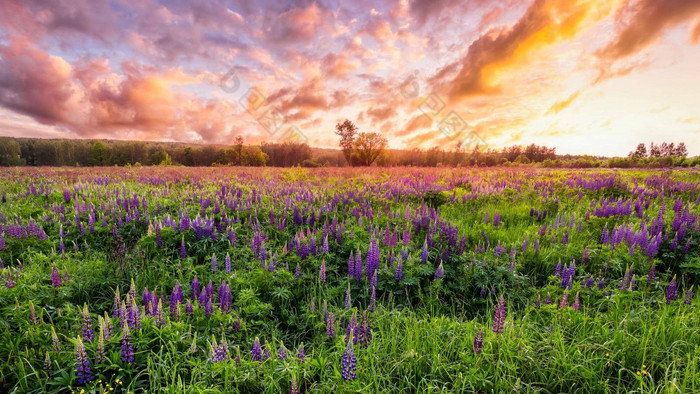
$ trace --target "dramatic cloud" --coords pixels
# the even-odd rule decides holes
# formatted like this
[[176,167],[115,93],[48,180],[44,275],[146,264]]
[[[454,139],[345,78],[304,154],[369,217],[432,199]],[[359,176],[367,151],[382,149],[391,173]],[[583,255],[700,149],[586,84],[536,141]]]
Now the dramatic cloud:
[[640,51],[656,41],[664,30],[692,18],[700,13],[700,1],[692,0],[629,0],[620,10],[615,17],[619,28],[615,39],[598,53],[600,57],[611,60],[615,60],[629,56]]
[[[696,0],[504,0],[496,3],[484,0],[406,0],[342,2],[319,0],[216,0],[201,2],[190,0],[0,0],[0,135],[49,137],[138,139],[230,143],[234,135],[244,135],[249,142],[276,141],[280,127],[298,127],[313,145],[334,147],[338,140],[330,131],[339,120],[350,119],[363,131],[375,131],[386,135],[392,148],[452,148],[470,135],[494,148],[514,143],[550,143],[572,154],[587,148],[581,139],[594,140],[613,132],[625,134],[630,141],[661,127],[690,142],[698,122],[686,122],[695,116],[700,79],[695,74],[700,62],[695,46],[700,42],[700,3]],[[605,149],[627,151],[630,147],[598,145]],[[444,127],[449,124],[462,130],[457,136]]]

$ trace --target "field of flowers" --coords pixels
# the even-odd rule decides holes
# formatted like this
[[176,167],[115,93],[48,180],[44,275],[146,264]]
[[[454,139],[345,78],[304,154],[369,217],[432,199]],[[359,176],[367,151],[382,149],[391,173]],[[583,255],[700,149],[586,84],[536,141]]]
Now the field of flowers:
[[520,169],[293,169],[171,168],[14,168],[0,171],[0,392],[305,392],[657,392],[700,392],[700,313],[692,298],[700,277],[700,173],[696,170],[634,171],[579,171]]

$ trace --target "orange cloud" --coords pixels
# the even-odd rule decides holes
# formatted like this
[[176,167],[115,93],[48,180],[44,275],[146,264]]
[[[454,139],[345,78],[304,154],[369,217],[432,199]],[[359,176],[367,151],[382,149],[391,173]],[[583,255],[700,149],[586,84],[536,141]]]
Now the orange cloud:
[[432,124],[432,120],[427,115],[421,114],[412,118],[406,125],[403,129],[398,131],[394,133],[395,136],[400,137],[406,136],[410,134],[419,129],[429,128]]
[[700,19],[698,19],[698,20],[692,33],[692,34],[691,38],[694,43],[700,43]]
[[557,102],[553,104],[547,112],[547,114],[555,114],[567,108],[573,101],[577,99],[582,92],[581,90],[575,92],[565,99]]
[[492,28],[481,36],[471,44],[467,53],[461,60],[461,68],[456,77],[448,82],[450,99],[456,100],[475,95],[493,93],[499,91],[499,81],[504,71],[516,65],[521,66],[525,63],[529,55],[540,49],[572,38],[582,31],[612,12],[614,2],[591,0],[535,0],[516,24],[509,27]]

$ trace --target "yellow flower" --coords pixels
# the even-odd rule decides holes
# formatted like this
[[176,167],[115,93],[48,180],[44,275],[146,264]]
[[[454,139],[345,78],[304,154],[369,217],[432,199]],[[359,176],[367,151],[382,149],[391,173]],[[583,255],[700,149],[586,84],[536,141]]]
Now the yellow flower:
[[639,371],[637,371],[637,375],[641,375],[641,372]]
[[606,353],[606,357],[609,357],[611,355],[608,353]]
[[642,365],[642,368],[645,369],[646,367],[646,365]]

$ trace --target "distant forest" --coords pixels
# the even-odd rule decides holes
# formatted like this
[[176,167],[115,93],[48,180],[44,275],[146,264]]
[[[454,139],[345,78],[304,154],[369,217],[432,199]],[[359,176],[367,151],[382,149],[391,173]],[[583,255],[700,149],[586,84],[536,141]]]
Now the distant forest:
[[[0,137],[0,166],[128,166],[151,165],[216,166],[262,166],[285,167],[297,166],[310,167],[335,166],[339,167],[348,165],[342,150],[313,148],[303,143],[264,143],[260,145],[245,145],[240,138],[228,146],[159,142],[20,138]],[[445,150],[435,147],[428,149],[395,150],[385,149],[373,163],[378,166],[532,166],[582,168],[605,167],[637,167],[700,166],[700,157],[687,158],[685,149],[669,149],[647,155],[639,146],[636,153],[623,158],[612,158],[588,156],[557,155],[555,149],[532,144],[528,146],[513,146],[497,150],[482,150],[478,147],[470,152],[460,149]]]

